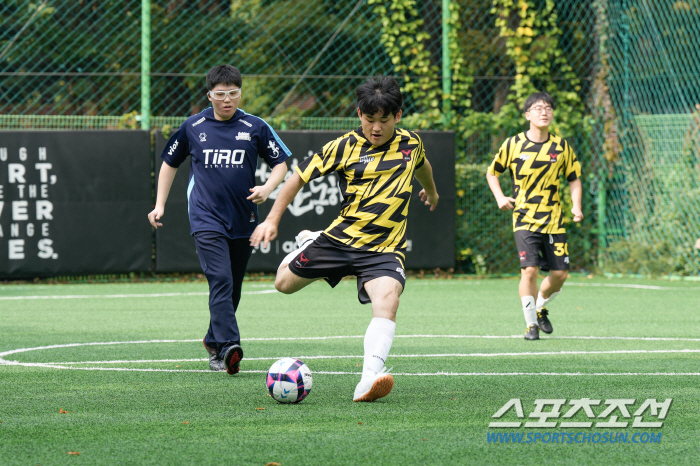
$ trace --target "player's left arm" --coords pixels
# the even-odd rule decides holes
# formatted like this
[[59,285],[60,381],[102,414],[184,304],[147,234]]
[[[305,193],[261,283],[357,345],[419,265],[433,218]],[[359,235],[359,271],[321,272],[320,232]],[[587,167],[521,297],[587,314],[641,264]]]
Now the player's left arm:
[[569,186],[573,205],[571,211],[574,216],[574,222],[579,222],[583,220],[584,216],[582,210],[582,184],[580,178],[576,178],[575,180],[569,182]]
[[570,192],[573,205],[571,211],[574,216],[574,222],[579,222],[583,220],[584,216],[582,210],[582,194],[581,171],[581,167],[574,152],[568,142],[565,142],[565,175],[569,184]]
[[265,184],[261,186],[256,186],[250,189],[252,194],[246,198],[256,204],[261,204],[265,202],[274,189],[283,181],[287,171],[287,167],[286,162],[281,162],[272,168],[270,176]]
[[438,203],[439,198],[434,181],[432,168],[427,158],[425,158],[423,163],[419,168],[415,170],[415,176],[416,178],[423,188],[419,193],[421,200],[426,206],[430,206],[431,211],[435,210]]
[[285,161],[292,155],[290,150],[287,148],[271,126],[260,119],[258,155],[272,168],[270,176],[266,182],[261,186],[255,186],[249,190],[252,194],[246,198],[257,205],[264,203],[270,195],[284,179],[287,173],[287,165]]

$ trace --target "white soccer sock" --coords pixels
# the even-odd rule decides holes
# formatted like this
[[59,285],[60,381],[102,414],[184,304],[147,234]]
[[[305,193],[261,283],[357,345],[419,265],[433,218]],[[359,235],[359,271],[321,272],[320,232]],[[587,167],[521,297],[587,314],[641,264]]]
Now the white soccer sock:
[[526,296],[521,298],[523,309],[524,314],[527,326],[528,327],[532,325],[537,325],[537,317],[535,303],[535,298],[532,296]]
[[362,378],[374,376],[382,370],[392,345],[395,333],[396,323],[388,319],[382,318],[374,317],[370,323],[367,329],[364,340],[364,356],[363,373]]
[[538,294],[536,302],[536,310],[538,311],[542,309],[545,306],[546,300],[542,295],[541,290]]
[[538,312],[548,304],[552,302],[561,291],[551,293],[550,297],[545,299],[542,295],[539,291],[536,304],[536,308]]

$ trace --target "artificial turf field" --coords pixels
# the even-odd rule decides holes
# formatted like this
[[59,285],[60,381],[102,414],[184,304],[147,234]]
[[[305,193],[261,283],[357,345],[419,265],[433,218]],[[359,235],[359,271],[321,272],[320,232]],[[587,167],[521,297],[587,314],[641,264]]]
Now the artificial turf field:
[[[246,282],[238,315],[245,357],[238,376],[210,372],[201,340],[208,324],[206,282],[68,285],[0,285],[0,465],[115,464],[317,465],[366,464],[699,464],[700,452],[700,283],[572,277],[549,310],[555,333],[535,341],[524,341],[524,321],[517,293],[517,280],[409,279],[398,310],[397,335],[387,362],[396,378],[393,393],[374,403],[351,402],[362,364],[362,338],[371,317],[370,307],[357,303],[355,280],[343,281],[335,290],[317,282],[292,296],[275,293],[271,282]],[[593,414],[602,415],[606,400],[634,399],[627,418],[619,409],[617,421],[629,421],[627,428],[489,428],[490,421],[528,421],[537,399],[566,399],[557,421],[589,421],[583,409],[570,419],[563,419],[571,400],[601,399]],[[296,405],[280,405],[267,395],[265,373],[275,359],[289,356],[302,358],[313,372],[313,388],[307,399]],[[673,400],[661,428],[633,428],[634,412],[648,399]],[[525,418],[518,419],[515,407],[498,420],[491,417],[514,397],[521,400]],[[523,443],[488,442],[488,434],[523,433]],[[594,442],[595,434],[626,434],[627,442]],[[651,433],[657,440],[637,443],[633,442],[634,433]],[[549,434],[550,441],[524,442],[535,434]],[[642,422],[659,420],[646,411]],[[583,434],[570,443],[566,433]],[[615,421],[608,416],[591,422]]]

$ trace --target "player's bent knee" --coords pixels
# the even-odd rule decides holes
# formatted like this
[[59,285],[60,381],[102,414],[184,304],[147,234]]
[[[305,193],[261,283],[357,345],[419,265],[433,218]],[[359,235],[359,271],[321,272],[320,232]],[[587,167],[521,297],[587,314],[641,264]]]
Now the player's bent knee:
[[285,273],[279,273],[275,280],[275,286],[276,290],[285,294],[289,294],[293,293],[290,281]]
[[398,308],[399,304],[399,297],[395,295],[386,295],[386,296],[375,298],[372,302],[377,304],[384,308],[389,309],[394,309],[394,313],[397,308]]
[[288,268],[278,271],[275,281],[275,287],[280,293],[289,294],[295,293],[314,281],[314,279],[308,279],[300,277],[291,272]]

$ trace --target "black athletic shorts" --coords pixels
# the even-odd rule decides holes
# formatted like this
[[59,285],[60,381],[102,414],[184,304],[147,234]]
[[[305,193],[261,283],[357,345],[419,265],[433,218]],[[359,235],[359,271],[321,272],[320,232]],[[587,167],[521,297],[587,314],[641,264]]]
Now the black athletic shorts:
[[366,282],[379,277],[390,277],[395,279],[405,286],[405,273],[401,256],[394,253],[382,253],[362,250],[348,246],[322,234],[289,263],[289,270],[296,275],[303,278],[312,279],[324,278],[334,288],[344,276],[355,275],[357,279],[358,299],[363,305],[372,302],[363,286]]
[[515,232],[515,239],[519,255],[521,269],[522,268],[533,266],[539,267],[542,271],[557,270],[569,270],[569,257],[567,239],[565,233],[559,234],[550,234],[533,232],[526,230],[519,230]]

